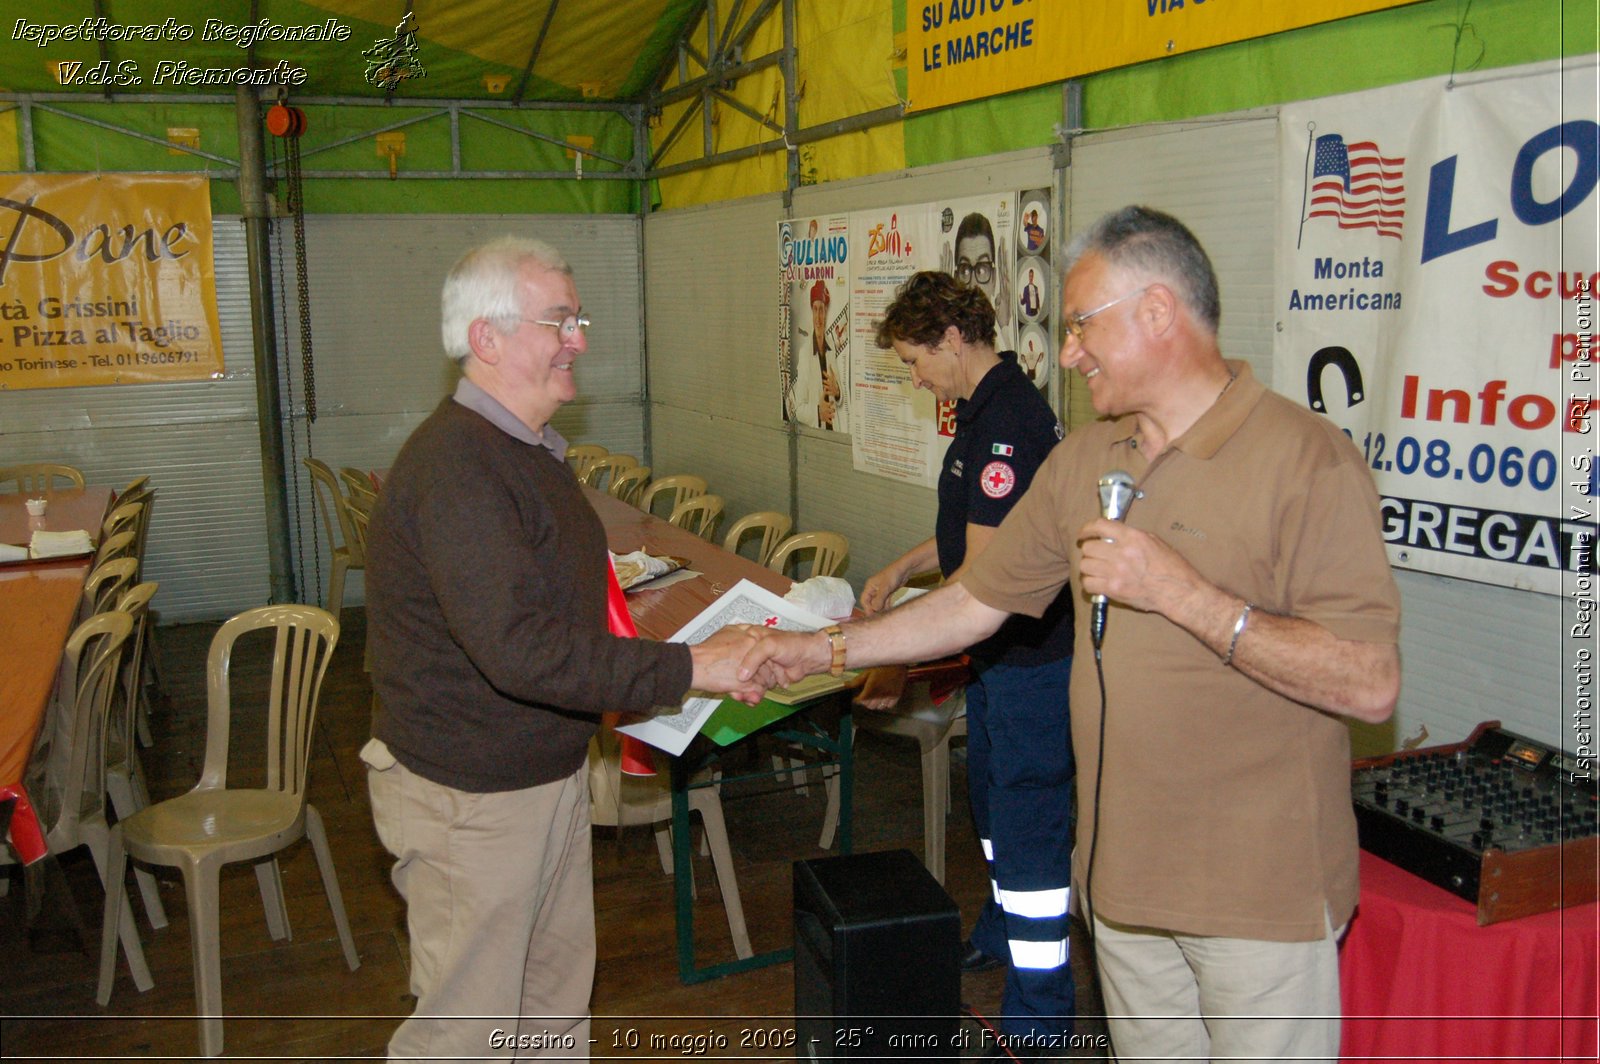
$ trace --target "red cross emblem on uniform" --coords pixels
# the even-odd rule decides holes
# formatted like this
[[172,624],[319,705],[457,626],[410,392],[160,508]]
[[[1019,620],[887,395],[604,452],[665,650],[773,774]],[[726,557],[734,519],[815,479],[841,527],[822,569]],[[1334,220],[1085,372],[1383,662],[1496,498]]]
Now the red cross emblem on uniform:
[[985,494],[992,498],[1003,498],[1010,494],[1016,484],[1016,476],[1009,463],[994,461],[986,465],[980,476],[980,484]]
[[766,627],[775,627],[778,625],[779,619],[776,615],[765,617],[762,623]]

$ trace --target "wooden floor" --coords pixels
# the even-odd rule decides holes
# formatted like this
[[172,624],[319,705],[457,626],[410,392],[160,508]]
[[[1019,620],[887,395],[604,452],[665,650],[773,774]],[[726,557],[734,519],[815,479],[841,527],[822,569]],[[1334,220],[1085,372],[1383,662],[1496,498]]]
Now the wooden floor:
[[[367,679],[361,669],[362,610],[344,610],[345,632],[323,693],[319,733],[310,771],[310,798],[325,820],[362,966],[351,973],[342,958],[309,843],[295,844],[281,860],[293,938],[275,943],[268,935],[254,876],[247,864],[227,866],[221,881],[221,943],[227,1055],[279,1058],[382,1057],[390,1031],[411,1011],[403,905],[387,878],[390,860],[374,836],[359,750],[369,734]],[[29,920],[18,870],[0,904],[0,1044],[7,1059],[195,1056],[198,1050],[189,935],[181,878],[163,874],[160,887],[171,925],[150,929],[135,890],[130,893],[156,987],[143,995],[135,989],[119,954],[119,975],[109,1007],[97,1006],[95,992],[102,893],[86,849],[43,863],[44,906]],[[793,1057],[795,1052],[738,1048],[739,1033],[756,1027],[790,1029],[794,1010],[793,969],[786,963],[688,987],[677,979],[671,879],[662,873],[650,831],[635,827],[622,834],[596,828],[595,879],[599,960],[593,999],[593,1055],[623,1059],[687,1055],[649,1046],[650,1035],[726,1035],[731,1046],[702,1055],[751,1058]],[[820,786],[804,796],[767,782],[725,787],[724,804],[743,902],[756,952],[787,946],[791,939],[791,865],[794,860],[827,856],[816,844],[825,804]],[[155,800],[187,791],[198,777],[205,733],[204,655],[216,625],[189,625],[159,630],[164,692],[152,724],[156,745],[143,756]],[[857,735],[855,850],[904,848],[922,855],[920,767],[914,742],[868,732]],[[951,771],[954,812],[948,819],[948,888],[969,929],[989,889],[966,809],[965,767],[958,756]],[[710,859],[695,858],[697,947],[702,965],[734,957]],[[1100,1059],[1103,1027],[1079,926],[1072,947],[1078,983],[1080,1047],[1059,1055]],[[963,1006],[982,1017],[998,1014],[1003,970],[963,977]],[[233,773],[257,771],[255,757],[235,755]],[[963,1024],[976,1047],[980,1020],[969,1018]],[[640,1048],[629,1048],[630,1032],[643,1036]]]

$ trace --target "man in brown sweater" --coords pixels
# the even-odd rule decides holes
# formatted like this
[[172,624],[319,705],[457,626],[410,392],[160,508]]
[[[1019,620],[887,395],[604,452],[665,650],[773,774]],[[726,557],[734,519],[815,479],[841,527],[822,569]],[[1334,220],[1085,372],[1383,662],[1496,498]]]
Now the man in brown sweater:
[[548,422],[560,405],[577,397],[573,365],[585,354],[587,326],[570,269],[553,247],[509,237],[470,251],[453,267],[444,284],[442,333],[446,351],[463,369],[457,388],[409,438],[388,475],[368,533],[367,600],[372,676],[378,698],[371,741],[364,750],[377,833],[396,859],[391,876],[407,904],[415,1014],[399,1026],[388,1047],[391,1059],[588,1054],[588,1012],[595,957],[586,749],[602,711],[640,712],[680,703],[687,690],[733,691],[736,663],[751,637],[730,630],[694,647],[613,637],[606,622],[607,555],[604,531],[564,460],[566,443]]

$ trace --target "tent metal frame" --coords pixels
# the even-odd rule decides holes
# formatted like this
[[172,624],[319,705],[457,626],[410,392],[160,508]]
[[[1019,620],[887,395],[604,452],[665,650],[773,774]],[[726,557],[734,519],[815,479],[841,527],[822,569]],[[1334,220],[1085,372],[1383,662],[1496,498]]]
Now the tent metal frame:
[[[332,96],[293,97],[300,107],[402,108],[409,113],[394,122],[302,149],[302,159],[442,117],[449,121],[451,162],[449,169],[402,170],[392,175],[387,169],[305,169],[306,179],[487,180],[618,180],[642,183],[779,151],[786,152],[786,201],[801,184],[799,151],[803,145],[902,119],[905,107],[897,105],[806,128],[799,128],[794,0],[732,0],[723,18],[716,0],[705,0],[685,28],[655,80],[657,87],[640,100],[529,101],[522,98],[545,38],[542,30],[534,44],[515,94],[510,100],[446,99],[397,100],[392,98]],[[61,92],[31,93],[0,92],[0,114],[18,110],[23,170],[37,171],[34,115],[46,114],[206,160],[212,178],[239,181],[239,159],[177,144],[147,132],[70,110],[62,105],[106,102],[136,105],[235,107],[238,99],[232,94],[107,93],[96,94]],[[573,151],[579,164],[588,158],[609,167],[548,170],[463,168],[463,137],[469,139],[475,123]],[[563,138],[508,122],[508,114],[545,111],[571,113],[612,112],[624,118],[634,131],[629,158],[575,146]],[[782,116],[764,115],[733,97],[731,89],[740,78],[777,66],[782,71]],[[758,142],[721,152],[715,148],[715,125],[724,117],[757,125],[767,136]],[[775,14],[782,18],[783,42],[778,50],[747,59],[745,54],[753,35]],[[701,156],[667,166],[660,162],[699,119]],[[691,102],[656,146],[650,144],[649,127],[669,105]],[[281,177],[282,162],[267,162],[267,178]],[[675,71],[678,85],[658,88]],[[276,90],[260,89],[256,95],[264,102]],[[703,20],[704,44],[695,43]]]

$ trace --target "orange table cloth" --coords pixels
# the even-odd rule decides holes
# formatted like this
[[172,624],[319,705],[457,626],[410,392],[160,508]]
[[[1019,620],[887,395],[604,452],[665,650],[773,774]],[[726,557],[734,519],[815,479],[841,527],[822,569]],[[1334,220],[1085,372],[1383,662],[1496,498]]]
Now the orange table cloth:
[[0,657],[5,661],[0,670],[0,797],[17,799],[9,830],[13,845],[25,864],[44,856],[43,836],[22,783],[27,763],[44,720],[61,662],[64,646],[77,615],[90,562],[86,559],[0,566]]

